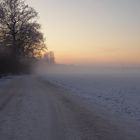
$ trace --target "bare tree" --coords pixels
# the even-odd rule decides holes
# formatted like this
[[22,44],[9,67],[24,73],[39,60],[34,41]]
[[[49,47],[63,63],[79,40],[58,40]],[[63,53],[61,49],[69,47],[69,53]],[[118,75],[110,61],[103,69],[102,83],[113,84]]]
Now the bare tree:
[[44,40],[43,35],[40,31],[40,25],[36,22],[37,12],[31,7],[30,7],[26,4],[25,4],[24,0],[1,0],[0,3],[0,47],[4,47],[6,49],[10,50],[13,55],[14,53],[14,56],[34,56],[36,52],[37,53],[47,48],[46,47],[44,44]]

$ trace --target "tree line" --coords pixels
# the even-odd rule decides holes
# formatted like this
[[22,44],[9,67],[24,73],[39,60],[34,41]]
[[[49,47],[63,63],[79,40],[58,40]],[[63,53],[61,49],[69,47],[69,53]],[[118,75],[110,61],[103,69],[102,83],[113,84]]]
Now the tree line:
[[35,61],[37,56],[41,55],[41,51],[46,51],[46,46],[44,42],[44,37],[41,31],[40,30],[41,26],[40,25],[37,21],[38,14],[35,9],[31,7],[27,4],[25,4],[24,0],[1,0],[0,3],[0,74],[11,72],[11,73],[15,73],[23,71],[28,71],[31,62]]

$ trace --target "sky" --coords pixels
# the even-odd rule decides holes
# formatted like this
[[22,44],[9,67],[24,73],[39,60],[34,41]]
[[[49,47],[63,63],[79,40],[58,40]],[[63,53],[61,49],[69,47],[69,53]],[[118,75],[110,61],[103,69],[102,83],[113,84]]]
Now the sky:
[[49,50],[54,51],[57,63],[70,64],[118,64],[140,64],[140,4],[140,0],[26,0],[26,3],[35,8],[39,14],[39,22],[42,26],[42,31],[46,39],[46,43]]

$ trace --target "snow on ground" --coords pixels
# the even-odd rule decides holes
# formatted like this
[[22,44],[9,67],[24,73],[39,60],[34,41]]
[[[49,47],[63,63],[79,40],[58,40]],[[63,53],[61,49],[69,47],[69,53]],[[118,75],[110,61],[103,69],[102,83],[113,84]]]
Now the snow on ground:
[[137,70],[126,70],[128,69],[122,70],[113,71],[107,70],[108,71],[97,70],[93,72],[89,71],[79,72],[79,74],[77,70],[73,71],[74,72],[70,71],[67,72],[60,69],[59,68],[59,72],[53,71],[49,72],[49,74],[45,74],[42,76],[51,82],[56,84],[68,90],[74,91],[72,92],[87,99],[91,102],[95,103],[99,106],[104,108],[104,110],[117,114],[119,116],[123,116],[127,118],[133,119],[136,121],[140,121],[140,72],[137,68]]
[[0,78],[0,88],[8,84],[10,81],[12,77],[13,76],[8,76]]

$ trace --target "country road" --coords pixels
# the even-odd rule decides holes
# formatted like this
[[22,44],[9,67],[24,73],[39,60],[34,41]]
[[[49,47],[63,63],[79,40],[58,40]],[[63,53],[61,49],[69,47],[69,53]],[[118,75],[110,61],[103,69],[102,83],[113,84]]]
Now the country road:
[[72,94],[66,93],[69,92],[65,90],[50,83],[46,79],[46,81],[37,76],[30,75],[25,75],[23,76],[19,76],[11,77],[8,82],[0,87],[0,140],[140,140],[140,135],[137,134],[135,130],[133,131],[128,131],[116,123],[114,123],[108,118],[103,115],[98,109],[94,108],[89,108],[84,98]]

